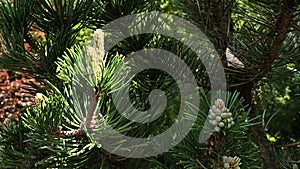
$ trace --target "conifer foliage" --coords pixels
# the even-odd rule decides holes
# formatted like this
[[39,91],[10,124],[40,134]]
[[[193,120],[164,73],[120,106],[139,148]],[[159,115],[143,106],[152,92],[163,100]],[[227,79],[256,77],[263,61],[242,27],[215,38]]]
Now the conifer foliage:
[[[272,136],[276,137],[276,125],[272,126],[272,119],[275,115],[267,111],[266,101],[272,101],[271,92],[266,97],[264,86],[268,89],[270,81],[279,82],[278,77],[284,68],[294,68],[293,80],[299,83],[300,43],[300,6],[297,0],[260,1],[244,0],[124,0],[0,0],[0,70],[4,71],[0,75],[0,117],[1,121],[0,140],[0,168],[30,169],[35,168],[87,168],[120,169],[138,168],[161,169],[177,169],[186,168],[191,169],[208,168],[224,169],[257,168],[296,168],[299,162],[299,137],[286,134],[289,139],[277,146],[276,139],[281,140],[282,134],[272,142]],[[159,89],[165,92],[167,100],[166,108],[158,119],[145,124],[131,121],[118,112],[113,100],[112,94],[117,92],[119,97],[123,99],[123,93],[111,89],[118,85],[118,68],[122,67],[122,62],[130,53],[147,48],[161,48],[178,55],[190,68],[196,79],[201,100],[199,105],[190,105],[190,108],[198,110],[198,115],[194,117],[183,117],[197,119],[185,138],[168,151],[153,157],[139,158],[122,157],[106,150],[90,131],[106,131],[108,125],[125,135],[136,138],[141,137],[145,138],[161,134],[176,122],[180,106],[180,90],[174,79],[164,72],[156,69],[145,70],[126,83],[130,85],[129,95],[131,104],[138,110],[147,110],[151,105],[147,99],[153,89]],[[150,11],[161,11],[179,16],[196,25],[204,32],[214,46],[219,55],[226,72],[228,91],[224,100],[218,98],[211,100],[212,91],[208,74],[203,64],[192,50],[178,40],[160,34],[144,34],[131,36],[119,42],[110,51],[104,51],[104,44],[105,33],[100,29],[107,24],[123,16]],[[199,142],[199,136],[203,128],[207,127],[206,122],[211,126],[209,138],[203,143]],[[10,80],[8,73],[17,77]],[[277,96],[281,89],[276,88]],[[259,103],[260,97],[265,102]],[[124,72],[132,71],[125,68]],[[298,117],[294,111],[293,117]],[[159,144],[154,149],[160,149]],[[11,100],[11,104],[4,101]],[[300,92],[299,88],[294,92]]]

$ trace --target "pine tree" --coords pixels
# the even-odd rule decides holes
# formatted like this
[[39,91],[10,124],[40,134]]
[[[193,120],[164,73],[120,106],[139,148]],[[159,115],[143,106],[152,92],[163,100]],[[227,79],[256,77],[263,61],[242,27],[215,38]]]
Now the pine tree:
[[[279,80],[272,75],[280,76],[288,65],[299,71],[299,45],[300,7],[297,0],[263,1],[226,1],[172,0],[166,1],[122,0],[0,0],[0,40],[1,44],[0,69],[11,71],[18,75],[34,78],[37,83],[28,83],[20,88],[31,90],[32,103],[24,106],[20,112],[18,118],[7,118],[2,125],[0,135],[0,168],[158,168],[235,168],[290,168],[297,166],[299,150],[281,150],[282,146],[277,147],[267,138],[266,126],[271,126],[268,135],[276,132],[276,123],[272,126],[272,114],[266,114],[271,119],[265,124],[266,101],[272,102],[272,96],[266,96],[264,87],[268,87],[269,82]],[[196,119],[190,131],[182,141],[168,151],[154,157],[134,158],[119,156],[103,148],[98,139],[91,131],[102,132],[109,130],[107,126],[111,126],[119,132],[128,136],[145,138],[161,134],[176,122],[180,107],[180,87],[172,77],[162,71],[154,69],[144,70],[125,84],[130,84],[129,95],[131,104],[140,111],[147,111],[153,102],[147,98],[155,88],[165,92],[167,101],[162,117],[152,122],[144,124],[129,120],[118,112],[113,96],[115,94],[120,98],[126,97],[118,82],[125,79],[138,65],[129,69],[120,63],[131,53],[146,48],[161,48],[178,55],[191,69],[196,79],[201,99],[199,105],[189,105],[188,110],[192,111],[197,110],[199,114],[184,118],[185,120]],[[123,16],[150,11],[161,11],[176,15],[187,20],[201,29],[213,44],[226,70],[228,91],[225,100],[219,99],[211,100],[212,91],[209,77],[204,65],[196,54],[183,43],[173,38],[158,34],[147,34],[133,35],[118,43],[108,51],[104,51],[104,42],[103,38],[107,38],[101,30],[105,25]],[[199,136],[207,121],[212,128],[211,134],[204,144],[199,141]],[[279,144],[285,144],[299,137],[291,136],[290,140],[285,140]],[[299,75],[295,73],[293,82],[299,82]],[[163,148],[158,142],[152,150]],[[124,73],[124,77],[118,77],[121,69]],[[131,23],[140,23],[139,17]],[[286,145],[297,146],[298,142],[294,143]],[[135,145],[137,149],[145,145]],[[260,103],[260,98],[265,101]]]

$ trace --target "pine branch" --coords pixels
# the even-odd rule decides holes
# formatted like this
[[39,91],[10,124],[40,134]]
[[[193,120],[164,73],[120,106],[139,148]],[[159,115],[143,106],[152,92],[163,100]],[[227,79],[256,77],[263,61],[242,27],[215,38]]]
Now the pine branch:
[[[255,83],[259,81],[269,73],[272,68],[272,65],[277,58],[278,53],[287,36],[287,34],[292,23],[292,21],[295,16],[294,14],[295,10],[295,0],[290,0],[286,1],[286,8],[280,12],[277,22],[277,27],[275,27],[269,31],[268,35],[275,35],[276,37],[271,46],[270,46],[265,59],[261,66],[262,69],[261,72],[248,82],[240,86],[235,88],[236,89],[241,92],[241,96],[245,98],[245,105],[250,105],[251,111],[251,117],[257,117],[259,114],[256,106],[253,102],[252,90],[255,88]],[[279,167],[276,164],[276,153],[274,147],[268,140],[266,136],[266,132],[262,125],[252,126],[251,130],[255,138],[255,140],[259,147],[266,169],[275,169]],[[273,38],[272,36],[269,37]]]
[[88,128],[86,129],[91,129],[95,128],[97,121],[96,117],[97,118],[94,114],[95,110],[97,109],[97,105],[98,99],[93,90],[89,90],[90,93],[89,94],[91,97],[89,103],[88,113],[86,119],[85,124],[81,124],[81,126],[79,129],[75,129],[70,131],[66,131],[62,130],[62,127],[59,127],[58,131],[55,132],[51,135],[54,137],[62,138],[69,137],[73,137],[84,136],[87,134],[85,130],[83,129],[83,125],[84,125]]
[[275,34],[272,32],[276,32],[277,34],[277,36],[272,46],[271,46],[264,64],[262,67],[264,68],[260,75],[256,78],[256,82],[260,80],[267,75],[270,70],[271,70],[273,62],[276,60],[278,52],[280,49],[283,43],[286,38],[288,31],[289,33],[289,28],[291,25],[292,21],[295,16],[294,14],[296,5],[294,0],[287,0],[287,4],[286,4],[288,8],[282,11],[279,16],[278,22],[277,22],[275,30],[271,30],[270,34]]
[[94,128],[94,125],[95,127],[97,120],[96,122],[94,113],[97,108],[97,102],[98,102],[96,94],[95,96],[95,91],[91,90],[89,90],[89,95],[91,96],[89,104],[88,113],[86,119],[86,125],[89,129]]
[[[259,81],[260,80],[267,75],[270,70],[271,70],[273,62],[276,60],[278,51],[279,51],[284,41],[285,40],[294,15],[295,8],[295,4],[294,0],[288,0],[287,2],[287,6],[288,8],[282,11],[279,17],[277,25],[276,32],[278,34],[272,46],[271,47],[267,57],[265,61],[264,68],[262,72],[255,80],[255,81]],[[259,146],[266,169],[275,169],[277,168],[275,156],[275,151],[274,146],[270,143],[266,137],[266,133],[263,126],[259,125],[260,126],[256,126],[252,127],[252,132],[254,135],[256,139],[255,140]],[[252,116],[258,116],[259,113],[258,113],[256,105],[252,104],[250,104],[252,109]],[[270,30],[273,31],[275,30]]]

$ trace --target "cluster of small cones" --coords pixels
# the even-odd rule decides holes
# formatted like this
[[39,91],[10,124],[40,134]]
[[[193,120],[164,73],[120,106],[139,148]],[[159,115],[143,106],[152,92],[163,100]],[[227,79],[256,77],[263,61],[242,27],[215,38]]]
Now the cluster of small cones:
[[0,127],[6,118],[7,118],[15,120],[18,120],[19,114],[22,108],[34,104],[35,98],[35,89],[31,86],[34,85],[38,86],[41,84],[32,78],[26,77],[22,74],[4,70],[0,72]]

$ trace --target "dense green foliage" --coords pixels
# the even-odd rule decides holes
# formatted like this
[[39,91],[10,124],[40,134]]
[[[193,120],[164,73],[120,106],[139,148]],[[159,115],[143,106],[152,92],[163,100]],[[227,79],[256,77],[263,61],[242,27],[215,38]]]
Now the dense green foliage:
[[[43,94],[42,98],[36,98],[36,104],[24,108],[18,121],[9,120],[2,126],[0,134],[0,168],[121,168],[145,168],[168,169],[187,168],[191,169],[206,168],[224,168],[223,156],[239,157],[242,163],[239,168],[271,168],[265,154],[274,155],[274,168],[291,168],[295,164],[299,164],[300,120],[299,98],[300,94],[300,66],[300,36],[300,6],[298,0],[261,1],[243,0],[213,1],[183,0],[32,0],[0,0],[0,29],[2,52],[0,59],[0,68],[25,73],[41,82],[44,86],[36,86]],[[160,89],[165,92],[168,101],[162,117],[152,122],[145,124],[130,121],[118,113],[112,98],[113,92],[111,88],[116,85],[116,73],[123,59],[131,53],[146,48],[162,48],[180,56],[194,73],[201,98],[200,105],[191,105],[190,109],[200,109],[195,124],[188,134],[178,145],[159,156],[139,159],[121,157],[105,150],[98,144],[93,136],[88,134],[89,126],[82,125],[89,113],[88,101],[96,97],[97,110],[102,114],[91,118],[97,122],[96,129],[105,131],[106,124],[112,126],[118,131],[129,136],[146,138],[160,134],[169,128],[176,120],[180,105],[179,87],[171,76],[160,70],[152,69],[141,72],[130,81],[130,97],[132,105],[139,110],[147,110],[151,105],[147,99],[153,89]],[[181,42],[166,36],[155,34],[144,34],[132,36],[120,42],[106,53],[98,67],[100,74],[88,75],[94,68],[90,63],[87,45],[95,43],[91,37],[95,30],[114,20],[127,15],[149,11],[161,11],[179,16],[198,26],[213,44],[219,54],[226,72],[228,90],[225,105],[233,115],[234,125],[213,133],[205,143],[198,143],[199,135],[212,106],[210,83],[205,67],[195,53]],[[234,61],[228,59],[226,53],[228,49],[244,66],[237,65]],[[32,33],[33,28],[45,33],[45,39],[35,38]],[[262,129],[261,139],[256,136],[255,129]],[[85,91],[74,90],[74,86],[87,87]],[[265,152],[264,147],[274,148],[274,152]],[[29,44],[30,50],[26,49],[24,43]],[[130,70],[123,70],[129,74]],[[93,95],[87,95],[91,91]]]

